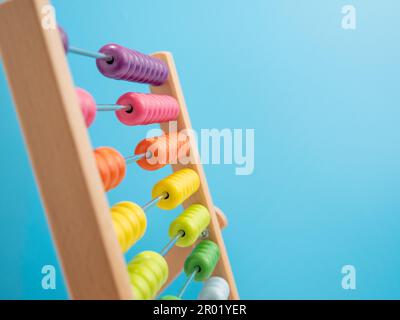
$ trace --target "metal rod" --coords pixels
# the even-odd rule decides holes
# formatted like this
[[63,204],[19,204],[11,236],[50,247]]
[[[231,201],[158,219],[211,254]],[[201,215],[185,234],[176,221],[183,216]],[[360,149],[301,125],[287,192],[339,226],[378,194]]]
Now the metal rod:
[[188,277],[180,291],[177,297],[181,299],[187,288],[192,281],[196,275],[200,270],[200,268],[198,267],[196,267],[192,274]]
[[199,238],[201,240],[203,240],[208,238],[210,234],[209,229],[205,229],[201,234]]
[[144,211],[148,209],[157,203],[161,200],[167,198],[168,196],[169,195],[165,192],[159,196],[158,197],[153,199],[149,202],[143,206],[142,207],[142,208]]
[[164,256],[169,252],[172,247],[174,247],[176,243],[179,239],[185,235],[186,234],[182,231],[179,231],[177,235],[169,241],[167,245],[161,250],[160,254],[163,256]]
[[105,54],[98,52],[94,52],[70,46],[68,49],[69,52],[80,55],[97,59],[103,59],[107,61],[112,61],[113,59],[113,57],[105,55]]
[[126,157],[125,156],[125,160],[126,164],[130,164],[136,162],[141,159],[146,158],[148,159],[152,157],[152,154],[149,150],[148,152],[134,155]]
[[136,162],[141,159],[145,157],[146,157],[146,153],[142,153],[144,154],[139,154],[127,157],[125,157],[125,161],[127,165],[128,164]]
[[117,111],[131,108],[131,107],[127,105],[109,104],[97,104],[97,111]]

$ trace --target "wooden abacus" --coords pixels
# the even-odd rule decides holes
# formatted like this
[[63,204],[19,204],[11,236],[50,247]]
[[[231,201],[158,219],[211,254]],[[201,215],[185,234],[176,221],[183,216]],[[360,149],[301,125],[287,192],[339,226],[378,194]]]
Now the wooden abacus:
[[[59,29],[45,30],[42,26],[42,8],[50,3],[46,0],[10,0],[0,4],[0,46],[1,54],[30,157],[71,298],[76,299],[132,299],[132,280],[129,276],[113,225],[104,187],[92,149],[78,100],[60,39]],[[188,145],[190,155],[194,161],[187,165],[172,164],[173,172],[179,172],[183,169],[194,171],[199,183],[199,189],[182,203],[185,210],[195,203],[205,207],[209,214],[208,239],[219,248],[220,258],[213,272],[217,277],[209,279],[209,285],[203,293],[203,298],[213,296],[212,288],[220,286],[231,300],[239,298],[221,232],[228,222],[222,212],[214,206],[196,147],[189,138]],[[171,53],[161,52],[152,55],[154,63],[162,63],[168,70],[168,79],[150,87],[151,93],[173,97],[179,105],[179,115],[177,119],[178,131],[192,128],[173,59]],[[198,242],[183,248],[174,245],[179,239],[179,234],[171,242],[171,248],[165,256],[169,269],[168,279],[164,284],[164,288],[179,275],[188,256]],[[199,276],[200,268],[196,265],[188,280]],[[166,194],[154,198],[151,202],[166,201]],[[207,245],[201,240],[194,252],[201,250]],[[168,123],[163,122],[160,127],[168,134]],[[108,54],[99,52],[99,56]]]

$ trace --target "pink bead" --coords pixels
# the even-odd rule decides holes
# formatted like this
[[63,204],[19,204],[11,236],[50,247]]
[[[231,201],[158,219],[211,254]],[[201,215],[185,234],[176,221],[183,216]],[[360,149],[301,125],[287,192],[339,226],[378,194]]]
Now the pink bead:
[[87,128],[91,127],[90,126],[93,122],[95,118],[96,114],[96,103],[93,97],[86,91],[80,88],[76,88],[76,92],[78,96],[78,99],[81,109]]
[[175,98],[166,95],[162,95],[138,93],[129,92],[120,97],[117,102],[118,105],[122,105],[131,106],[131,109],[118,110],[116,114],[119,120],[126,125],[132,126],[137,125],[145,125],[155,123],[160,123],[175,120],[178,118],[180,110],[178,103]]

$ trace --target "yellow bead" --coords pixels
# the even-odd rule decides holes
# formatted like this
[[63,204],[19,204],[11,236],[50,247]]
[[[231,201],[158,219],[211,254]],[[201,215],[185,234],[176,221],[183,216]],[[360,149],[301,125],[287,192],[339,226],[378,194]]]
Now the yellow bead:
[[139,240],[142,238],[146,230],[147,222],[146,216],[142,208],[138,205],[132,202],[125,201],[127,202],[122,202],[115,205],[111,208],[111,214],[114,226],[115,231],[117,235],[119,242],[123,252],[126,252],[131,247]]
[[130,246],[131,240],[132,239],[131,235],[129,231],[129,222],[123,215],[117,214],[113,214],[112,218],[115,229],[117,233],[117,236],[120,242],[121,248],[123,252],[126,252]]
[[171,223],[169,230],[169,237],[174,238],[180,231],[184,231],[184,235],[177,241],[176,245],[180,247],[187,247],[193,245],[200,236],[202,232],[206,229],[210,222],[210,216],[209,212],[207,208],[199,204],[195,204],[190,206],[179,216]]
[[125,239],[125,235],[124,231],[120,225],[121,224],[114,219],[113,218],[113,223],[114,229],[116,233],[118,241],[123,252],[127,251],[126,250],[127,245]]
[[156,252],[150,251],[144,251],[136,256],[128,265],[128,270],[130,277],[134,299],[143,300],[153,299],[168,279],[168,265],[163,256]]
[[195,171],[191,169],[185,168],[174,173],[160,181],[154,186],[152,193],[152,197],[156,198],[160,196],[165,192],[168,196],[168,197],[159,201],[157,205],[160,209],[170,210],[175,208],[181,204],[193,194],[197,191],[200,185],[200,179],[198,175]]

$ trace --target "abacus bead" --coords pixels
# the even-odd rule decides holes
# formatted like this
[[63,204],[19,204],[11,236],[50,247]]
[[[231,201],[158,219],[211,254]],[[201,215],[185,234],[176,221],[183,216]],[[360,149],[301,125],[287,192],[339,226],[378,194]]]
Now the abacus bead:
[[158,253],[151,251],[144,251],[136,256],[128,265],[128,272],[130,277],[134,298],[141,300],[153,299],[157,293],[165,283],[168,277],[168,265],[163,256]]
[[178,134],[179,133],[172,133],[166,135],[144,139],[138,144],[135,150],[135,155],[151,153],[151,157],[147,158],[145,157],[137,161],[138,165],[142,168],[149,171],[154,171],[163,168],[165,165],[173,163],[178,163],[178,160],[185,156],[188,156],[189,152],[189,147],[188,138]]
[[196,171],[186,168],[175,172],[169,176],[158,182],[153,188],[152,193],[152,197],[156,198],[160,196],[164,193],[168,193],[168,198],[160,200],[157,204],[159,208],[167,210],[171,210],[175,208],[187,199],[194,193],[197,191],[200,185],[200,179]]
[[187,247],[193,245],[198,239],[203,231],[206,229],[210,222],[210,216],[209,212],[207,208],[199,204],[194,204],[189,206],[185,211],[172,222],[169,229],[169,237],[174,238],[180,231],[184,231],[184,235],[177,241],[176,245],[180,247]]
[[220,277],[218,277],[214,276],[205,281],[202,289],[199,295],[199,300],[227,300],[229,296],[230,292],[229,285],[226,280]]
[[105,191],[109,191],[119,185],[125,176],[126,170],[126,163],[124,157],[116,150],[112,148],[106,147],[100,147],[95,150],[94,153],[97,164],[103,183]]
[[121,202],[115,205],[111,209],[111,213],[112,219],[114,226],[115,231],[122,250],[124,252],[128,251],[130,247],[134,245],[136,242],[142,238],[146,230],[147,224],[147,219],[145,214],[142,208],[138,205],[132,202],[125,201],[127,202]]
[[78,97],[78,101],[85,121],[86,126],[88,129],[93,122],[95,118],[97,109],[96,108],[96,103],[92,95],[85,90],[80,88],[76,88],[76,92]]
[[112,63],[103,59],[97,59],[96,62],[97,67],[102,74],[107,77],[115,79],[119,79],[130,70],[131,61],[129,53],[125,49],[125,48],[117,44],[107,44],[100,49],[99,52],[104,54],[113,58]]
[[163,84],[166,80],[168,76],[168,69],[165,63],[159,59],[149,56],[116,44],[109,44],[102,47],[99,51],[104,54],[113,58],[112,61],[107,61],[103,59],[97,59],[96,63],[99,70],[104,76],[119,80],[123,80],[150,84],[155,86]]
[[165,295],[167,296],[163,296],[160,300],[182,300],[182,299],[176,296],[172,295]]
[[128,246],[125,233],[125,229],[122,227],[120,223],[118,223],[113,219],[112,219],[114,230],[116,234],[117,238],[121,248],[122,252],[126,252]]
[[63,44],[64,51],[67,52],[68,52],[69,44],[68,36],[67,35],[63,29],[59,26],[57,27],[60,34],[61,39]]
[[173,97],[166,95],[162,95],[138,93],[128,92],[120,97],[117,102],[118,105],[131,106],[131,109],[124,109],[116,111],[117,118],[124,124],[129,126],[142,125],[146,125],[156,123],[161,123],[177,119],[180,111],[178,103]]
[[215,243],[210,240],[204,240],[199,243],[185,261],[184,266],[184,270],[187,276],[191,275],[198,267],[201,270],[196,273],[194,280],[198,281],[204,281],[210,277],[215,268],[220,256],[220,252],[218,247]]

